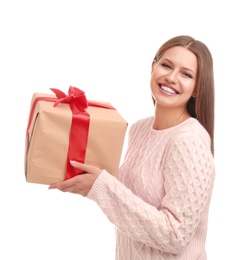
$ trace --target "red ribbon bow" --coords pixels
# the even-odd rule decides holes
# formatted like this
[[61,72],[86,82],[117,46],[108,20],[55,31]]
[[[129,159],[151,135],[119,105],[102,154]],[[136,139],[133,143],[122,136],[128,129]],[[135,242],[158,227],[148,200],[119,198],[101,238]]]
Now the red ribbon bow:
[[88,106],[88,102],[85,95],[85,92],[75,87],[70,86],[68,91],[68,95],[67,95],[63,92],[60,90],[54,88],[50,88],[50,90],[52,90],[54,92],[58,99],[55,101],[54,106],[56,106],[60,103],[69,103],[73,105],[79,112],[83,112]]

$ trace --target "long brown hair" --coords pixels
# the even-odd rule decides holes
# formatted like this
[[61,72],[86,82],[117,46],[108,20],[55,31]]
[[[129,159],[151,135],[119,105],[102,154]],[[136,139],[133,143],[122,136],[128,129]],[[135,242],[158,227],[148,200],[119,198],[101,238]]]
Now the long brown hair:
[[[214,104],[215,99],[214,92],[214,84],[213,61],[212,56],[207,46],[203,43],[189,36],[183,35],[172,38],[164,43],[159,49],[155,55],[154,60],[158,61],[167,49],[169,49],[175,46],[181,46],[188,49],[190,51],[195,54],[197,58],[198,68],[196,84],[194,94],[195,95],[189,99],[187,106],[187,110],[191,117],[196,118],[205,128],[209,134],[211,139],[211,150],[214,155]],[[155,100],[153,99],[153,100],[155,104]]]

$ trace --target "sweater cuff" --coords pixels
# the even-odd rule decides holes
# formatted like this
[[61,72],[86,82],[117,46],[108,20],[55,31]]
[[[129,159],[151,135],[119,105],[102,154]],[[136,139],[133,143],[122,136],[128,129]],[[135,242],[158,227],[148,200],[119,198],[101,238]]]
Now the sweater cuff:
[[104,192],[106,192],[106,188],[110,182],[116,178],[110,174],[105,170],[102,170],[102,171],[97,178],[94,183],[92,187],[87,195],[87,198],[93,200],[97,202],[99,201],[99,198],[103,197]]

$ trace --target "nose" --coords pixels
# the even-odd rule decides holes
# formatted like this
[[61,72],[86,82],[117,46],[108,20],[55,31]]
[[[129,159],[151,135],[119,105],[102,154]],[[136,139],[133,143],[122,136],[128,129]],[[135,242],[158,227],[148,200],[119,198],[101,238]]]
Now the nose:
[[168,82],[173,83],[177,83],[178,81],[178,73],[174,70],[173,70],[169,72],[166,77]]

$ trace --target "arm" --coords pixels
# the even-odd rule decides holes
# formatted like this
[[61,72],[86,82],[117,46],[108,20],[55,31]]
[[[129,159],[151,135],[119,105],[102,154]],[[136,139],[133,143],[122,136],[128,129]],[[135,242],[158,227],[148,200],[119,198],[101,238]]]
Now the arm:
[[107,216],[121,231],[134,238],[134,239],[154,248],[172,253],[179,253],[184,246],[188,244],[198,225],[201,216],[210,198],[214,175],[214,171],[212,155],[200,138],[194,137],[177,138],[177,141],[172,143],[167,154],[164,173],[164,186],[166,194],[163,199],[159,210],[153,206],[146,203],[134,194],[115,178],[105,171],[100,174],[88,194],[88,198],[96,201]]

